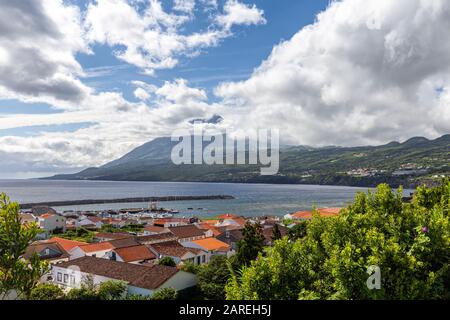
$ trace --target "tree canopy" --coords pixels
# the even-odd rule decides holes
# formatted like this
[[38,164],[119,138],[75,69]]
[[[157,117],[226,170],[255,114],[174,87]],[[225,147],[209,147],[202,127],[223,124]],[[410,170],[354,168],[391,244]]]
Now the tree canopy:
[[22,258],[28,246],[35,238],[39,231],[38,226],[34,223],[23,225],[19,213],[19,204],[12,202],[3,192],[0,196],[0,299],[6,298],[10,295],[17,296],[18,298],[29,297],[32,290],[38,283],[40,278],[48,269],[48,264],[40,259],[36,253],[28,260]]
[[220,255],[222,256],[213,256],[208,264],[200,266],[199,270],[197,274],[198,278],[198,285],[205,299],[210,299],[221,300],[225,299],[225,287],[226,283],[229,278],[230,274],[230,270],[228,264],[228,260],[226,256]]
[[256,258],[263,249],[264,245],[264,238],[263,231],[262,227],[260,223],[250,224],[252,223],[247,222],[244,227],[242,231],[243,238],[238,242],[237,246],[236,261],[241,265],[246,265]]
[[[357,194],[353,203],[343,210],[338,217],[323,218],[315,214],[300,237],[295,242],[286,238],[276,241],[274,247],[265,249],[266,253],[242,268],[240,273],[233,274],[226,287],[227,299],[450,299],[450,180],[445,180],[442,186],[430,189],[425,187],[418,188],[411,203],[402,203],[402,189],[395,192],[385,184],[380,184],[375,192],[361,193]],[[370,288],[367,284],[371,266],[379,267],[381,284],[380,289]]]

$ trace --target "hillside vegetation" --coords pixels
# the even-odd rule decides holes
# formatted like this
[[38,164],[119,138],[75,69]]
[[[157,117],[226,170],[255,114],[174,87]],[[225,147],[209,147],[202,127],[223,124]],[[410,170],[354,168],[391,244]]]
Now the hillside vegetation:
[[188,181],[221,182],[274,183],[330,184],[335,185],[368,186],[375,186],[384,182],[394,187],[401,185],[412,187],[424,182],[440,181],[440,175],[446,175],[450,173],[450,135],[446,135],[434,140],[429,140],[420,137],[412,138],[402,143],[394,142],[380,146],[348,147],[328,147],[318,148],[299,146],[280,148],[280,169],[278,175],[268,176],[261,176],[259,165],[174,165],[170,159],[171,150],[175,143],[168,138],[158,138],[137,148],[120,158],[97,168],[89,168],[78,173],[51,177],[50,179],[70,179],[148,181]]

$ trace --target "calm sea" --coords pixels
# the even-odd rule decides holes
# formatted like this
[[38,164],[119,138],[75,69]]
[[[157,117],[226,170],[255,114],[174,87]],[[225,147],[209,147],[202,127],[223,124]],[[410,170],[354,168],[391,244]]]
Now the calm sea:
[[[219,200],[160,202],[157,206],[179,210],[181,216],[190,216],[194,215],[202,217],[213,216],[220,213],[234,213],[248,216],[269,215],[283,215],[291,212],[310,209],[314,206],[321,207],[343,206],[353,199],[356,192],[366,192],[369,188],[360,188],[337,186],[296,185],[248,184],[220,183],[164,182],[129,182],[95,181],[61,181],[39,180],[0,180],[0,192],[5,192],[15,201],[22,203],[69,200],[122,198],[131,197],[159,196],[194,195],[231,195],[236,198],[232,200]],[[60,210],[87,210],[133,208],[149,207],[147,203],[132,203],[122,204],[106,204],[84,205],[56,208]],[[409,194],[409,190],[405,190],[405,195]]]

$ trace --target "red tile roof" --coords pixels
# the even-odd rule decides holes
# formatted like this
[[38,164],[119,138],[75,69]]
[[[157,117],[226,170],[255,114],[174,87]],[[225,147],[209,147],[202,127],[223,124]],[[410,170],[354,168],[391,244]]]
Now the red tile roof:
[[215,238],[211,237],[209,238],[208,238],[197,240],[192,241],[192,242],[209,251],[227,251],[230,249],[230,245]]
[[57,264],[57,267],[66,268],[73,266],[77,266],[81,272],[93,274],[124,281],[133,286],[152,290],[157,289],[178,272],[178,268],[151,264],[141,265],[115,261],[105,259],[86,256],[84,257]]
[[164,256],[181,257],[190,252],[196,254],[202,251],[201,249],[189,248],[183,246],[176,241],[170,241],[168,242],[164,242],[150,245],[150,246],[153,250],[159,254]]
[[[342,208],[318,208],[317,211],[321,217],[329,217],[338,215],[341,209]],[[292,217],[298,219],[312,219],[313,212],[311,211],[302,211],[291,214]]]
[[229,213],[225,214],[222,214],[217,217],[220,219],[233,219],[238,217],[237,215]]
[[136,246],[127,247],[119,248],[114,250],[123,260],[125,262],[141,261],[146,260],[151,260],[156,258],[156,255],[148,248],[144,245],[138,245]]
[[174,222],[185,223],[189,223],[189,220],[184,218],[161,218],[156,220],[152,223],[155,225],[164,225],[166,223]]
[[41,218],[46,219],[54,216],[54,214],[48,213],[44,214],[43,214],[38,217]]
[[165,232],[168,230],[165,228],[160,226],[150,225],[144,227],[144,231],[156,233],[160,233]]
[[95,243],[79,246],[80,249],[85,252],[88,253],[99,251],[104,251],[112,249],[114,249],[114,246],[109,242],[102,242],[98,243]]
[[191,225],[180,226],[174,227],[169,227],[168,229],[176,236],[180,239],[204,236],[204,230],[200,229],[196,226],[191,224]]
[[85,242],[76,241],[62,238],[58,237],[52,237],[51,239],[47,240],[48,243],[52,242],[56,242],[57,243],[67,251],[69,251],[75,247],[85,245],[87,245],[87,243]]
[[201,222],[200,224],[199,222],[197,226],[201,229],[205,230],[210,230],[212,231],[214,236],[217,236],[221,234],[222,233],[219,228],[204,222]]

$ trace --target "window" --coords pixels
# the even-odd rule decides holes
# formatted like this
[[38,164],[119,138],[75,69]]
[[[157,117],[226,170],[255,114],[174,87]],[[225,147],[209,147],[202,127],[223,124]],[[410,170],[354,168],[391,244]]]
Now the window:
[[57,281],[60,282],[62,281],[62,273],[58,272],[57,275]]
[[74,275],[70,275],[70,283],[71,285],[75,285],[75,276]]
[[202,262],[205,263],[206,261],[206,257],[204,254],[202,257]]
[[64,281],[62,282],[67,283],[68,283],[69,274],[68,276],[68,274],[64,274]]

